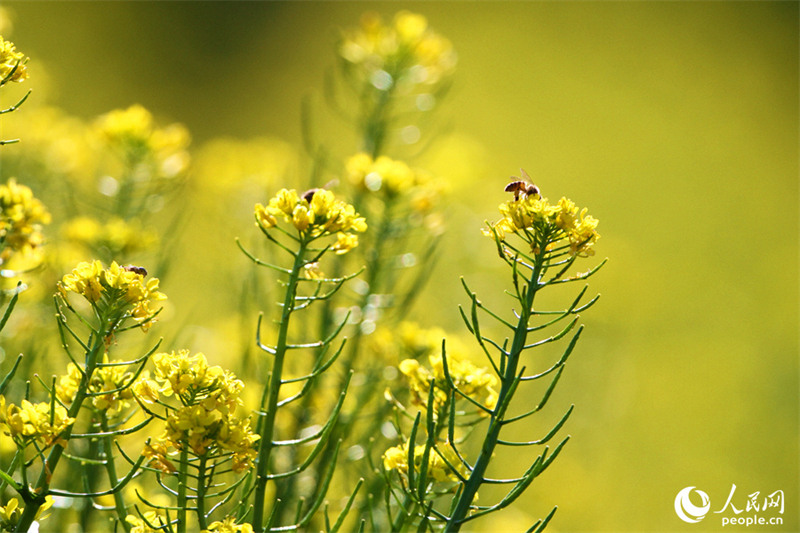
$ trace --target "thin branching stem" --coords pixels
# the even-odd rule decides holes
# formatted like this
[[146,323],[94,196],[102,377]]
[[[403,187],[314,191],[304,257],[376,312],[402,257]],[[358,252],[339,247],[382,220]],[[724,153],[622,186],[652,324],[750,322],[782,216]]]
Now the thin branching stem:
[[539,277],[545,252],[541,252],[535,258],[534,264],[524,290],[525,300],[521,301],[522,311],[517,325],[509,354],[501,378],[501,386],[496,406],[491,415],[481,451],[452,513],[443,531],[450,533],[460,531],[461,526],[469,514],[472,503],[480,486],[484,481],[485,473],[498,442],[503,419],[511,397],[519,382],[517,372],[520,356],[525,346],[528,332],[528,323],[533,305],[534,298],[539,287]]
[[255,531],[262,531],[264,527],[264,507],[266,503],[266,490],[269,477],[269,463],[274,444],[273,438],[282,380],[282,373],[288,342],[288,334],[290,322],[290,317],[294,309],[298,280],[305,264],[304,257],[307,243],[301,240],[299,249],[295,254],[294,263],[289,275],[279,328],[278,337],[274,350],[274,356],[271,374],[266,393],[266,405],[262,405],[263,416],[261,427],[259,450],[256,462],[256,470],[254,512],[252,525]]

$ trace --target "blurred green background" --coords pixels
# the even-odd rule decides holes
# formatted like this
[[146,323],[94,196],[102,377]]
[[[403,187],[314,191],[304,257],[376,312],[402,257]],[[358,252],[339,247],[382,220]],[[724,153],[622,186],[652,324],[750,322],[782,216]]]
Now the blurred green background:
[[[478,232],[485,219],[496,219],[504,183],[523,166],[551,200],[566,194],[600,219],[597,255],[611,260],[590,286],[603,297],[585,319],[588,328],[539,426],[527,430],[540,433],[573,402],[577,408],[565,430],[573,437],[560,459],[531,487],[521,503],[484,528],[515,531],[559,505],[549,531],[700,532],[721,530],[720,515],[711,514],[700,524],[681,523],[672,508],[676,492],[694,485],[710,494],[713,511],[722,507],[734,483],[737,487],[734,504],[743,508],[748,493],[785,491],[784,526],[749,526],[750,531],[800,531],[798,348],[798,2],[434,2],[416,3],[310,2],[3,2],[15,24],[7,36],[31,58],[31,108],[46,102],[84,119],[139,102],[161,119],[186,124],[198,149],[216,138],[268,139],[278,158],[274,189],[284,185],[305,188],[309,164],[301,149],[300,110],[304,96],[318,103],[325,72],[333,69],[338,28],[354,26],[365,10],[376,10],[388,18],[401,8],[425,14],[433,28],[451,40],[459,55],[455,85],[437,119],[446,127],[437,145],[414,162],[449,180],[448,229],[437,271],[413,317],[420,322],[459,331],[460,275],[487,301],[500,301],[505,282],[491,243]],[[203,351],[222,360],[225,344],[213,332],[231,324],[214,302],[215,293],[233,290],[239,280],[220,277],[220,262],[237,261],[247,267],[232,238],[252,234],[252,204],[266,197],[252,197],[236,212],[212,214],[215,205],[173,207],[192,210],[188,233],[174,251],[177,265],[169,300],[214,347]],[[344,127],[320,110],[315,119],[320,137],[336,139]]]

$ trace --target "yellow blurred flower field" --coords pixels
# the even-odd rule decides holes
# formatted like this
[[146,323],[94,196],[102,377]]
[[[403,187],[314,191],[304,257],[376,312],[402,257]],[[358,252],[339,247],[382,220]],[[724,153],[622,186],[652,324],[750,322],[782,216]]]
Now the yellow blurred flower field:
[[[470,391],[465,400],[496,410],[500,386],[469,329],[472,290],[487,309],[510,309],[519,296],[508,283],[510,262],[553,252],[555,241],[529,239],[514,260],[502,237],[543,225],[561,230],[563,260],[575,259],[575,279],[608,257],[586,295],[602,294],[578,322],[586,327],[551,396],[538,381],[517,395],[513,416],[534,408],[545,393],[547,408],[508,430],[508,442],[544,436],[575,405],[558,435],[571,437],[552,465],[514,503],[491,519],[466,522],[462,531],[525,531],[557,506],[547,532],[800,531],[800,203],[800,6],[795,2],[134,2],[6,1],[0,7],[0,34],[31,60],[0,93],[3,110],[31,93],[18,110],[0,116],[0,139],[21,139],[0,148],[1,201],[16,191],[36,213],[0,221],[1,235],[36,234],[8,269],[45,264],[22,278],[26,286],[0,339],[3,376],[21,353],[34,354],[17,372],[40,376],[33,391],[66,372],[58,392],[74,399],[83,371],[62,353],[52,302],[57,283],[84,317],[98,301],[102,285],[140,291],[124,302],[131,330],[92,340],[134,362],[162,336],[154,378],[134,365],[111,367],[98,351],[94,406],[132,407],[134,395],[102,396],[137,382],[139,405],[160,415],[166,440],[146,444],[159,476],[194,453],[230,454],[231,476],[253,466],[257,450],[280,467],[308,456],[266,450],[257,432],[274,423],[276,434],[295,423],[319,430],[339,407],[339,386],[356,390],[379,379],[382,414],[400,405],[447,420],[448,383]],[[272,399],[283,406],[332,355],[355,364],[349,345],[369,350],[374,369],[322,385],[296,418],[240,418],[269,404],[258,383],[276,352],[286,349],[285,388]],[[28,431],[70,419],[19,384],[0,411],[13,440],[49,449],[54,431]],[[443,493],[466,474],[452,450],[431,456],[398,440],[374,457],[402,484],[427,464]],[[517,477],[539,454],[528,447],[498,449],[487,476]],[[323,301],[330,284],[349,298],[328,315],[289,325],[285,309]],[[544,292],[536,305],[549,310],[568,306],[584,281]],[[533,374],[551,365],[562,352],[546,343],[521,361]],[[54,517],[86,513],[57,496],[40,524],[42,533]],[[358,476],[330,487],[332,510],[344,507]],[[348,336],[325,344],[319,359],[299,359],[316,348],[291,338]],[[245,531],[243,522],[220,516],[203,525],[203,531]],[[163,516],[132,513],[125,530],[149,531]],[[366,437],[336,452],[354,463],[370,451]],[[23,511],[3,493],[1,519],[17,524]],[[526,172],[538,188],[536,194],[503,190]],[[286,250],[296,246],[312,255],[297,276]],[[483,485],[476,503],[488,506],[509,488]],[[444,335],[453,352],[453,375],[443,373],[440,349]],[[190,384],[169,373],[172,367],[208,372]],[[508,336],[499,323],[486,321],[487,335]],[[7,467],[14,450],[3,443],[0,467]],[[392,427],[376,425],[373,434],[395,438]],[[12,290],[19,277],[3,274],[3,289]],[[304,443],[328,438],[309,429]],[[313,492],[302,477],[291,490]],[[297,293],[284,300],[284,288],[294,283]],[[392,263],[380,263],[380,253],[394,254]],[[487,422],[478,405],[475,424]],[[392,87],[391,106],[380,99]]]

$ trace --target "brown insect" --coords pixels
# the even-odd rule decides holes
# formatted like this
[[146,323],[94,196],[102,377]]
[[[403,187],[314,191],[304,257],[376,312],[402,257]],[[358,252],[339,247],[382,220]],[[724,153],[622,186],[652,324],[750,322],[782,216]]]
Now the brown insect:
[[302,194],[302,198],[306,200],[306,201],[310,203],[312,201],[314,194],[320,190],[320,188],[313,188],[308,190]]
[[507,184],[504,190],[506,192],[514,192],[514,201],[519,200],[520,195],[524,195],[523,198],[533,195],[539,195],[540,191],[538,187],[530,181],[530,177],[524,169],[520,169],[523,178],[519,179],[513,175],[512,178],[516,180]]
[[148,274],[146,269],[145,268],[140,266],[139,266],[130,265],[123,267],[125,271],[133,272],[140,275],[144,277]]

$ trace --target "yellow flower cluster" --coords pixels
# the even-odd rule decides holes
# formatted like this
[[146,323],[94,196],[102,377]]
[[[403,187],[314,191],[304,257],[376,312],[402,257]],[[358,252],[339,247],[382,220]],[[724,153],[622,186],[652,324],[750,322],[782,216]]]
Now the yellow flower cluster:
[[[595,254],[592,247],[600,235],[596,231],[598,220],[587,214],[587,207],[581,210],[569,199],[562,197],[557,204],[551,204],[536,192],[501,204],[499,208],[503,218],[492,226],[502,241],[507,233],[514,233],[520,236],[530,244],[534,253],[539,253],[543,244],[548,251],[559,241],[564,239],[568,240],[571,255],[587,256]],[[493,232],[484,232],[491,237]]]
[[36,255],[44,240],[41,231],[42,225],[50,223],[52,217],[44,205],[33,194],[30,188],[18,184],[12,177],[6,184],[0,185],[0,248],[0,264],[7,263],[12,256],[18,253],[23,257],[29,257]]
[[146,442],[141,455],[149,460],[149,466],[165,473],[173,473],[177,470],[174,464],[169,458],[171,450],[167,442],[158,441],[154,442]]
[[129,533],[162,533],[170,522],[163,516],[153,511],[143,512],[143,517],[141,518],[135,515],[128,515],[125,520],[132,526]]
[[140,267],[123,267],[114,262],[106,269],[99,260],[91,262],[80,262],[71,273],[65,275],[58,284],[58,289],[65,298],[68,292],[73,292],[81,295],[94,304],[103,300],[107,305],[116,307],[121,303],[126,307],[131,305],[130,316],[141,324],[142,329],[146,331],[153,322],[154,311],[150,307],[151,303],[166,299],[165,295],[159,291],[159,278],[152,278],[145,281],[145,275]]
[[380,326],[363,341],[374,358],[378,359],[393,367],[397,367],[399,361],[406,359],[422,359],[439,352],[442,346],[442,340],[448,336],[448,361],[452,354],[457,358],[463,353],[468,353],[460,339],[452,335],[448,335],[444,329],[436,327],[425,328],[412,321],[403,321],[390,327]]
[[296,190],[281,189],[265,206],[258,204],[254,207],[257,224],[266,229],[276,226],[279,217],[291,224],[302,236],[313,238],[330,234],[337,234],[337,241],[332,248],[337,254],[345,253],[357,245],[357,237],[350,232],[364,232],[367,228],[366,220],[356,212],[353,206],[335,198],[332,192],[322,189],[310,191],[301,197]]
[[[389,448],[383,455],[383,465],[386,470],[395,470],[404,477],[407,477],[409,467],[408,463],[409,447],[408,440],[399,445]],[[437,452],[432,449],[429,453],[427,469],[427,475],[437,482],[457,481],[458,477]],[[417,445],[414,449],[414,461],[415,471],[419,473],[425,449],[425,445]],[[453,465],[460,465],[459,461],[449,446],[446,446],[443,453],[448,455],[448,461]]]
[[234,517],[227,517],[222,521],[216,521],[210,524],[208,528],[201,533],[253,533],[253,527],[248,523],[237,524]]
[[5,426],[5,433],[11,437],[18,447],[22,448],[34,440],[39,450],[45,449],[57,444],[65,446],[66,442],[61,436],[65,430],[75,422],[74,418],[69,417],[66,409],[57,402],[53,411],[49,402],[33,403],[23,399],[21,405],[10,404],[6,405],[5,397],[0,394],[0,425]]
[[[97,410],[105,411],[108,416],[117,416],[126,410],[130,404],[129,400],[133,399],[133,393],[130,386],[134,375],[128,371],[128,365],[115,365],[113,366],[100,366],[93,373],[87,389],[92,395],[92,403]],[[66,404],[72,403],[74,399],[82,380],[83,374],[79,367],[73,363],[69,363],[67,374],[60,377],[56,390],[59,399]],[[108,357],[105,353],[103,363],[108,364]]]
[[440,82],[454,70],[457,58],[450,42],[430,29],[424,16],[404,11],[396,13],[392,24],[386,25],[377,13],[367,13],[362,17],[360,27],[344,33],[339,49],[339,53],[348,66],[359,68],[363,74],[376,88],[384,90],[393,86],[396,81],[418,84],[432,85]]
[[20,52],[16,51],[14,43],[5,40],[0,35],[0,86],[8,82],[20,82],[25,80],[28,76],[26,65],[28,58]]
[[177,352],[159,353],[152,357],[156,368],[155,379],[160,384],[158,392],[167,397],[177,394],[185,405],[202,396],[204,404],[210,409],[225,409],[226,412],[234,409],[241,404],[239,397],[245,385],[232,374],[218,366],[209,366],[205,355],[200,352],[191,357],[189,350],[181,350]]
[[375,192],[382,192],[390,197],[404,195],[408,196],[411,207],[416,211],[421,212],[428,211],[435,206],[442,192],[441,187],[425,172],[409,167],[406,163],[383,156],[374,159],[368,154],[362,152],[350,157],[345,164],[345,173],[349,182],[359,189]]
[[157,164],[163,177],[173,177],[185,171],[189,162],[189,156],[186,150],[190,142],[189,131],[181,124],[172,124],[164,128],[157,128],[151,113],[140,105],[134,105],[126,109],[115,110],[99,117],[95,125],[96,133],[113,148],[132,155],[137,158],[149,157]]
[[74,243],[79,244],[94,250],[104,248],[115,255],[129,255],[138,251],[154,248],[158,242],[158,237],[154,232],[143,229],[137,221],[127,221],[118,217],[114,217],[106,223],[102,223],[91,217],[82,216],[72,219],[61,228],[61,232],[65,239]]
[[134,384],[134,395],[144,403],[153,404],[159,400],[159,394],[168,397],[174,395],[180,399],[181,406],[172,410],[167,417],[165,432],[156,443],[148,446],[144,452],[160,469],[171,471],[171,464],[167,456],[170,449],[182,450],[188,447],[196,456],[206,456],[215,452],[228,453],[232,455],[234,471],[240,472],[251,467],[256,454],[254,443],[260,438],[251,431],[249,419],[239,417],[233,412],[241,404],[240,395],[245,385],[233,375],[218,366],[209,366],[202,352],[190,357],[188,349],[176,352],[156,354],[153,358],[156,369],[154,380],[145,375]]
[[[445,377],[443,359],[441,354],[433,354],[428,357],[431,369],[422,366],[419,361],[412,359],[403,360],[399,366],[399,370],[408,379],[412,402],[416,405],[427,408],[431,379],[434,387],[434,414],[438,412],[448,399],[451,389]],[[453,383],[461,392],[477,401],[481,402],[487,409],[494,409],[498,397],[495,388],[498,382],[496,376],[484,368],[478,367],[469,361],[463,359],[455,353],[448,352],[448,371]],[[479,414],[486,415],[482,409]]]
[[[0,507],[0,531],[16,531],[18,522],[23,513],[24,508],[19,506],[19,501],[15,498],[11,498],[4,506]],[[40,507],[35,516],[36,521],[40,519],[41,515],[53,505],[54,500],[52,496],[46,496],[44,504]]]

